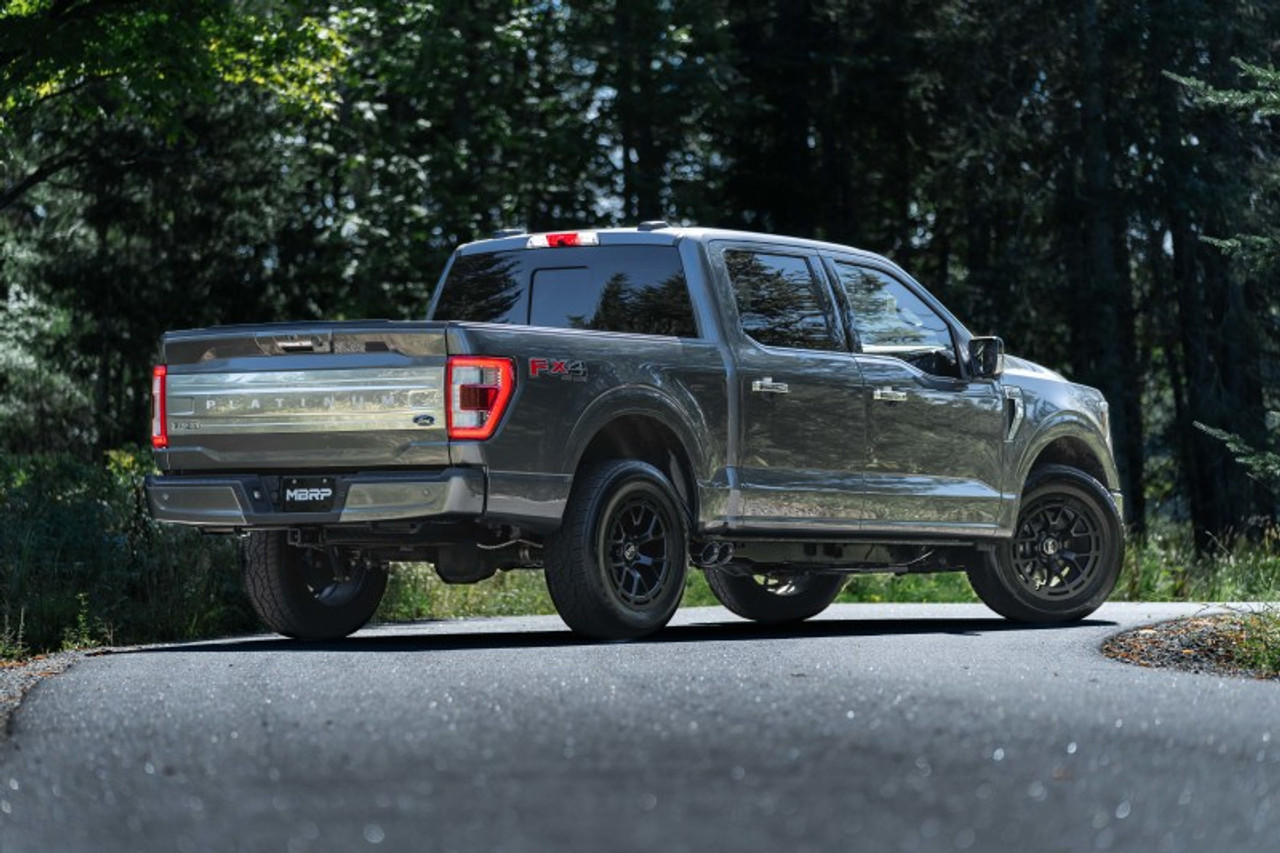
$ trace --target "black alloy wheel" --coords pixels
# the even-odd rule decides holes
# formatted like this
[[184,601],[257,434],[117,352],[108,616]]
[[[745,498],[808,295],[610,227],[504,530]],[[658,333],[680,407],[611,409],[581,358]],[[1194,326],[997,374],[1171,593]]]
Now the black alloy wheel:
[[1057,465],[1048,465],[1035,469],[1028,478],[1013,537],[997,546],[988,563],[968,569],[969,582],[984,604],[1009,619],[1032,622],[1058,622],[1082,619],[1102,605],[1115,587],[1123,563],[1124,527],[1114,500],[1099,481],[1078,469]]
[[635,460],[611,460],[577,475],[560,530],[547,537],[544,557],[547,588],[560,616],[573,631],[597,639],[632,639],[651,634],[665,625],[673,615],[683,594],[687,565],[688,524],[670,481],[654,466]]

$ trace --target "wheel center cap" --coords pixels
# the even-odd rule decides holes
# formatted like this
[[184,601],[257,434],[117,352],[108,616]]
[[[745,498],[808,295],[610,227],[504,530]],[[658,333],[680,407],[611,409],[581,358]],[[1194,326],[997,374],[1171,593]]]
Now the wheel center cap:
[[639,555],[639,547],[633,542],[626,542],[623,547],[622,551],[622,555],[625,561],[630,562],[634,561]]
[[1050,538],[1044,540],[1041,544],[1041,550],[1044,555],[1049,556],[1055,555],[1061,548],[1061,543],[1056,539]]

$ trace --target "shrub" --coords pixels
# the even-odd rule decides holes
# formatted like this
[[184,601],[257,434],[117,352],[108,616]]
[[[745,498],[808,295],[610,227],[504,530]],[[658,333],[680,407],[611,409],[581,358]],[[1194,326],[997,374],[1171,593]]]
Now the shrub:
[[206,538],[194,531],[155,524],[147,511],[141,481],[151,461],[146,451],[112,451],[100,466],[66,455],[0,455],[0,624],[5,626],[7,654],[47,651],[68,644],[81,646],[101,642],[119,644],[195,638],[243,630],[255,624],[241,587],[237,549],[232,541]]

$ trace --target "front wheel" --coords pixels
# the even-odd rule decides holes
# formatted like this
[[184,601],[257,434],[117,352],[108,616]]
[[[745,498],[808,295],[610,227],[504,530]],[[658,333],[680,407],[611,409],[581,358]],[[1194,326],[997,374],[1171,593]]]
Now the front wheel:
[[787,575],[732,575],[716,569],[707,569],[706,574],[708,585],[715,596],[727,609],[740,616],[760,623],[777,625],[800,622],[821,613],[833,602],[843,588],[846,578],[839,575],[807,574]]
[[986,605],[1008,619],[1027,622],[1077,621],[1100,608],[1114,588],[1123,562],[1124,528],[1112,497],[1098,481],[1077,469],[1053,465],[1034,470],[1025,489],[1013,539],[998,545],[989,564],[968,570],[968,577],[975,592]]
[[597,639],[631,639],[651,634],[664,626],[673,615],[682,596],[687,565],[687,524],[670,482],[656,467],[635,460],[616,460],[602,464],[580,475],[572,490],[561,528],[547,538],[544,554],[546,584],[561,619],[575,632]]
[[367,561],[347,559],[347,555],[337,549],[300,548],[289,545],[284,531],[258,531],[249,534],[244,550],[246,587],[252,606],[262,622],[278,633],[301,640],[330,640],[345,637],[362,627],[373,615],[385,592],[388,576],[384,569]]

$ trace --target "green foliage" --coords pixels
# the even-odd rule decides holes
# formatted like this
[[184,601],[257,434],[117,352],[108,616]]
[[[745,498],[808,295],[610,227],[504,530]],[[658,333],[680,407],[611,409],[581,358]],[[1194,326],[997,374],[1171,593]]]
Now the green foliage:
[[1280,677],[1280,610],[1270,608],[1240,614],[1235,621],[1235,636],[1234,655],[1237,663],[1264,676]]
[[193,531],[161,527],[149,518],[141,491],[141,479],[148,465],[149,454],[119,451],[110,454],[105,465],[84,463],[65,455],[23,456],[0,454],[0,617],[8,655],[23,649],[36,653],[64,647],[187,639],[247,630],[255,624],[240,586],[239,557],[232,541],[205,539]]
[[1126,550],[1125,566],[1113,599],[1132,601],[1280,601],[1280,533],[1273,526],[1254,530],[1247,536],[1216,540],[1211,551],[1198,551],[1190,528],[1161,523],[1142,537],[1131,539]]
[[30,651],[26,644],[24,635],[25,621],[25,612],[21,611],[12,620],[8,608],[0,616],[0,661],[11,660],[21,660],[30,655]]
[[391,622],[469,617],[481,617],[550,614],[555,613],[541,571],[522,571],[502,572],[487,580],[476,584],[454,585],[443,583],[429,564],[395,564],[390,572],[387,591],[374,619]]
[[0,304],[0,448],[20,448],[45,452],[56,452],[92,444],[95,437],[91,420],[84,416],[91,407],[85,387],[51,358],[50,344],[68,335],[66,313],[42,303],[18,288],[12,288],[6,304]]
[[119,110],[178,132],[183,125],[170,122],[175,97],[202,100],[221,84],[252,84],[267,89],[286,101],[317,110],[334,109],[334,83],[347,55],[339,17],[306,14],[308,3],[205,0],[160,0],[113,2],[106,0],[25,0],[6,4],[0,15],[0,131],[11,121],[47,107],[74,102],[73,109],[88,111],[109,89]]
[[1220,442],[1192,430],[1193,420],[1254,442],[1276,397],[1280,171],[1275,168],[1280,77],[1268,64],[1280,6],[1245,1],[1231,16],[1197,0],[1011,4],[989,0],[751,3],[366,0],[357,4],[284,0],[12,0],[0,9],[0,444],[9,453],[78,452],[83,458],[146,436],[148,372],[162,330],[218,323],[422,315],[443,262],[456,244],[514,224],[540,229],[656,218],[796,233],[864,245],[898,258],[977,332],[1000,332],[1013,350],[1105,390],[1132,523],[1165,513],[1191,518],[1201,552],[1240,520],[1274,511]]
[[[1213,428],[1198,422],[1194,425],[1202,431],[1223,442],[1235,457],[1237,461],[1247,469],[1250,474],[1278,494],[1280,494],[1280,453],[1267,450],[1258,450],[1239,436],[1225,431]],[[1273,423],[1280,423],[1280,413],[1271,413],[1268,419]]]
[[1203,80],[1167,72],[1168,76],[1188,89],[1202,105],[1224,108],[1245,113],[1250,118],[1266,118],[1280,115],[1280,71],[1247,62],[1239,58],[1233,58],[1233,62],[1242,74],[1243,82],[1251,88],[1243,89],[1224,89],[1218,88]]

